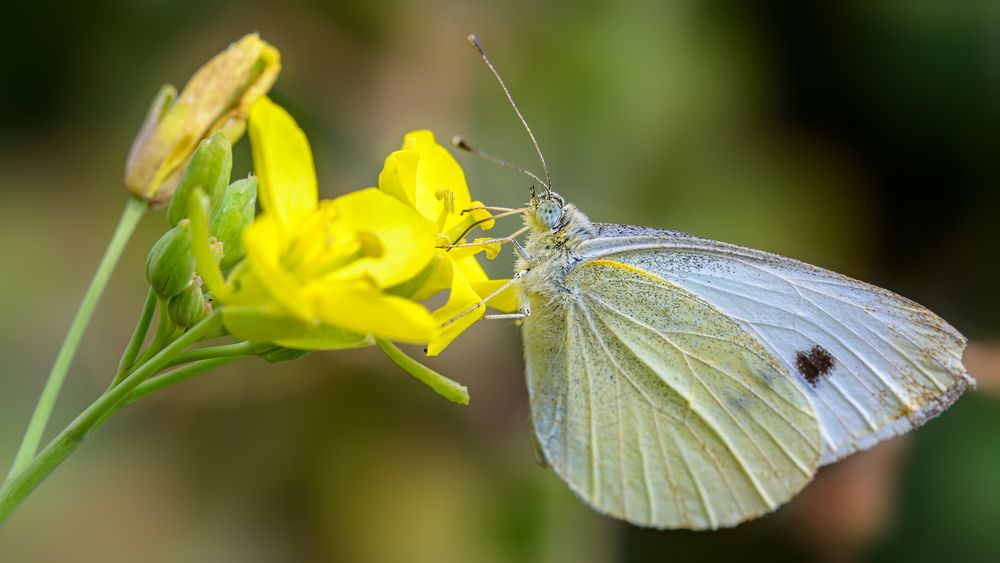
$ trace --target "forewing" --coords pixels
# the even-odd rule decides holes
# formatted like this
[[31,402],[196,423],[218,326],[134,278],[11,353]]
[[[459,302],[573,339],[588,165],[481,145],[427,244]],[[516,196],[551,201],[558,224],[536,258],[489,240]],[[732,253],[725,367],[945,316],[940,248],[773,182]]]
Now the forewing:
[[578,495],[598,510],[643,526],[702,529],[733,525],[771,510],[788,500],[809,481],[819,460],[819,424],[807,398],[772,355],[736,323],[695,295],[657,276],[604,259],[579,266],[565,280],[571,296],[561,302],[533,303],[534,311],[524,324],[528,382],[535,430],[547,461]]
[[788,258],[675,232],[613,225],[599,225],[598,237],[581,245],[581,260],[609,258],[648,270],[698,295],[736,321],[793,373],[814,404],[823,431],[822,465],[922,424],[954,402],[971,381],[960,362],[966,341],[954,328],[922,306],[886,290]]

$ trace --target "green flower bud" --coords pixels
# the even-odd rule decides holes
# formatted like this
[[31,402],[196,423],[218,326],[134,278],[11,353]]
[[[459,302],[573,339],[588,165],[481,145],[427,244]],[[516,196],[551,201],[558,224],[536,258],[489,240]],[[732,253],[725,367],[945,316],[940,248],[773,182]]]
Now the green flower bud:
[[155,243],[148,256],[146,269],[147,279],[155,293],[162,299],[168,299],[179,293],[190,284],[195,268],[195,263],[192,248],[189,220],[185,219],[179,222],[177,226],[166,233]]
[[176,325],[187,328],[195,325],[210,312],[211,307],[206,301],[202,288],[202,283],[200,279],[195,277],[188,286],[179,293],[170,298],[168,305],[168,313],[171,319]]
[[210,231],[213,237],[223,245],[223,255],[220,261],[220,267],[224,269],[228,268],[237,262],[243,257],[244,251],[242,240],[242,233],[252,222],[255,214],[257,183],[255,178],[240,179],[227,187],[220,203],[213,210],[210,221]]
[[204,193],[210,197],[213,205],[219,204],[230,178],[232,163],[232,145],[224,133],[218,132],[199,144],[184,172],[170,201],[167,215],[171,225],[175,225],[187,216],[189,195],[195,187],[200,187]]

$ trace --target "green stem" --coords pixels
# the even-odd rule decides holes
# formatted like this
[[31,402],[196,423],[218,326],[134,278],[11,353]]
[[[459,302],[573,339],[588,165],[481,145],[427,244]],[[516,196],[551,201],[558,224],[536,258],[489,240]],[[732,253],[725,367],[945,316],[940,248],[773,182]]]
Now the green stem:
[[232,355],[205,359],[191,363],[148,380],[139,385],[121,406],[127,406],[149,395],[182,382],[200,374],[236,361],[247,356],[245,355]]
[[157,304],[157,300],[154,292],[150,289],[140,315],[140,319],[120,360],[117,372],[110,386],[113,387],[123,380],[129,371],[135,364],[136,358],[145,339]]
[[469,403],[469,395],[466,387],[444,376],[411,358],[391,342],[376,336],[375,341],[379,348],[398,366],[428,386],[440,395],[457,404],[465,405]]
[[113,411],[137,389],[141,383],[159,371],[175,356],[189,346],[201,340],[203,336],[216,328],[220,322],[220,315],[217,310],[167,346],[147,362],[137,368],[118,385],[108,390],[75,419],[19,473],[6,481],[0,489],[0,525],[4,522],[23,500],[63,461],[82,443],[85,438],[107,418],[107,414]]
[[109,244],[88,287],[57,356],[24,435],[8,476],[8,480],[14,477],[29,464],[37,451],[69,367],[74,357],[85,329],[89,322],[99,299],[127,243],[140,220],[150,206],[147,202],[130,196]]
[[[150,343],[137,359],[133,362],[133,366],[145,364],[149,359],[162,350],[175,330],[175,327],[169,318],[167,300],[156,298],[158,312],[157,315],[157,327],[152,338]],[[122,379],[130,373],[126,370],[125,374],[120,378]],[[114,383],[115,384],[119,383],[120,379]]]
[[232,344],[213,346],[195,349],[186,351],[179,354],[171,360],[167,367],[208,359],[226,357],[240,357],[254,354],[253,350],[250,342],[240,342]]

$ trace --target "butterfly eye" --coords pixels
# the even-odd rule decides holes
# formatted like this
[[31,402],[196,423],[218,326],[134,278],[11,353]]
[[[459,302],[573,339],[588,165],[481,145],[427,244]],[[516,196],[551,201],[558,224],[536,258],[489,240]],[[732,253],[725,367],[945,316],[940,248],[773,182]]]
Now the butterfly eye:
[[535,213],[540,224],[547,228],[553,228],[557,226],[561,217],[562,212],[561,207],[558,203],[550,200],[540,202]]

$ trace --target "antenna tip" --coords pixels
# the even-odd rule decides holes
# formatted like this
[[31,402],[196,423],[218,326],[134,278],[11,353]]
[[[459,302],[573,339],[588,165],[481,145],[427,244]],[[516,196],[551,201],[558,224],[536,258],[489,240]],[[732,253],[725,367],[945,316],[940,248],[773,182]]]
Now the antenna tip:
[[472,147],[466,143],[464,139],[460,135],[456,135],[452,137],[451,142],[452,146],[469,152],[473,151]]
[[470,34],[467,36],[467,40],[471,46],[475,49],[485,58],[485,54],[483,49],[479,42],[479,41],[475,34]]

